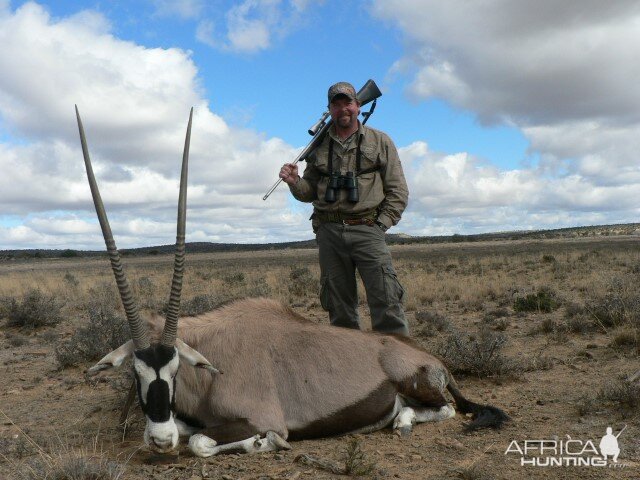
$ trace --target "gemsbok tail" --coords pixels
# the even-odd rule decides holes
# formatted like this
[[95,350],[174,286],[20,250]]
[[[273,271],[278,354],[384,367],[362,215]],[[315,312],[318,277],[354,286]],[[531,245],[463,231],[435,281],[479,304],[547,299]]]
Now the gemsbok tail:
[[449,381],[447,387],[448,390],[455,400],[456,408],[460,413],[467,414],[472,414],[472,422],[466,425],[465,430],[472,431],[484,428],[491,428],[498,429],[502,427],[506,422],[510,421],[510,417],[502,410],[496,407],[488,405],[480,405],[465,398],[460,391],[456,382],[452,375],[449,375]]

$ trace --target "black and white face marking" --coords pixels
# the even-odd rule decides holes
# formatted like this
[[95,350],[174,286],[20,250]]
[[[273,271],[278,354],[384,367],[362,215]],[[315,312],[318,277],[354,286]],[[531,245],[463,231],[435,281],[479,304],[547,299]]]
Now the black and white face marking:
[[147,418],[147,423],[144,436],[146,444],[158,452],[167,452],[173,450],[178,444],[178,431],[175,421],[175,394],[176,376],[179,366],[179,356],[176,348],[162,345],[154,345],[144,350],[134,352],[134,371],[140,404]]

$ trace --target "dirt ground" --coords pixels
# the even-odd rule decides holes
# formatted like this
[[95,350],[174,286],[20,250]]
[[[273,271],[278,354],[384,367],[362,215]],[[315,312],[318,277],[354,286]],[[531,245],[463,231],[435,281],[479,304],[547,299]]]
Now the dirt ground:
[[[469,420],[460,415],[441,423],[417,425],[409,437],[401,437],[388,429],[354,438],[373,470],[368,477],[384,479],[640,479],[640,417],[638,409],[630,412],[603,404],[580,416],[576,408],[584,398],[593,397],[611,380],[630,376],[640,369],[638,353],[610,349],[613,332],[592,331],[582,334],[530,334],[536,327],[550,321],[564,322],[566,308],[560,308],[551,313],[516,313],[509,304],[502,327],[509,340],[505,354],[520,358],[546,357],[550,367],[485,378],[468,375],[457,375],[460,388],[469,399],[503,408],[513,419],[503,429],[465,433],[464,426]],[[0,338],[0,478],[38,478],[36,465],[55,462],[65,455],[81,455],[123,465],[125,479],[269,479],[278,480],[346,478],[299,461],[303,453],[342,466],[345,450],[354,437],[344,437],[292,442],[293,450],[253,455],[223,455],[202,460],[191,455],[183,442],[177,455],[155,456],[144,447],[142,439],[144,421],[136,405],[131,412],[125,432],[117,426],[130,380],[125,372],[107,373],[89,382],[83,372],[88,366],[58,370],[51,338],[68,338],[77,326],[77,319],[29,332],[5,325],[5,320],[0,320],[4,338]],[[546,440],[547,451],[530,450],[524,460],[531,462],[552,457],[591,460],[589,441],[597,447],[609,426],[615,435],[626,426],[618,439],[621,452],[617,463],[607,462],[606,466],[542,466],[522,465],[523,456],[519,452],[525,441]],[[469,244],[393,247],[393,254],[405,285],[413,280],[403,269],[444,256],[453,261],[463,248],[468,255],[501,249],[499,245]],[[416,306],[408,312],[413,334],[417,329],[416,312],[430,308],[442,313],[460,331],[475,331],[488,311],[498,307],[492,299],[474,311],[454,299]],[[566,253],[616,249],[621,259],[626,251],[637,261],[640,247],[636,238],[537,243],[533,257],[552,254],[559,258]],[[0,263],[0,275],[6,282],[26,271],[73,271],[109,268],[104,259],[70,259]],[[314,251],[265,254],[276,265],[284,256],[314,264]],[[293,306],[304,315],[322,323],[327,316],[315,302]],[[235,255],[230,253],[213,258],[219,263],[243,261],[251,265],[252,254]],[[428,348],[435,348],[443,334],[418,340]],[[27,337],[22,345],[9,340],[18,334]],[[531,245],[512,243],[530,253]],[[521,282],[515,273],[504,281]],[[568,451],[559,452],[561,440]],[[139,261],[159,262],[157,258]],[[361,316],[368,317],[364,307]]]

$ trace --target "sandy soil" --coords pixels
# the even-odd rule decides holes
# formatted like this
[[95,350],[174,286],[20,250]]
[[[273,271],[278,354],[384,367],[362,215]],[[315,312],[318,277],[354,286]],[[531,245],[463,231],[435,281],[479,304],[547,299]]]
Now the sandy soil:
[[[410,437],[401,437],[388,430],[356,437],[367,458],[374,466],[371,478],[392,479],[635,479],[640,478],[640,424],[637,411],[634,416],[605,407],[581,418],[576,412],[576,405],[586,396],[592,395],[610,380],[640,370],[639,357],[608,349],[611,337],[602,333],[593,333],[560,339],[547,335],[529,335],[530,330],[551,316],[561,317],[562,313],[517,315],[510,310],[505,333],[509,335],[509,354],[530,357],[543,354],[552,359],[552,369],[532,371],[501,379],[458,378],[459,386],[469,399],[502,407],[513,419],[500,431],[486,430],[468,434],[462,429],[468,420],[459,415],[442,423],[417,425]],[[0,369],[3,386],[0,390],[0,478],[18,478],[17,471],[25,471],[29,463],[47,458],[35,444],[55,453],[50,461],[83,447],[85,453],[126,463],[126,479],[164,479],[320,479],[341,477],[324,470],[301,463],[295,459],[304,453],[340,465],[349,437],[292,442],[292,451],[252,455],[226,455],[205,459],[194,458],[183,444],[177,455],[158,456],[150,453],[142,444],[143,419],[136,407],[132,410],[125,433],[117,426],[129,380],[125,372],[105,374],[93,381],[87,381],[81,368],[58,371],[53,350],[55,343],[45,341],[44,330],[64,338],[72,333],[74,325],[64,322],[57,327],[27,333],[3,326],[5,338],[1,340]],[[579,450],[589,439],[597,446],[609,425],[616,433],[626,426],[619,439],[621,451],[617,465],[544,467],[521,465],[521,457],[511,445],[515,440],[521,448],[525,440],[581,440],[572,446]],[[475,328],[480,321],[480,313],[470,314],[452,303],[446,306],[447,318],[460,330]],[[95,268],[95,260],[72,260],[63,267]],[[300,312],[323,322],[326,314],[318,308]],[[9,338],[17,333],[27,336],[26,344],[17,346],[10,345]],[[56,268],[62,262],[39,263],[36,268]],[[9,275],[15,265],[0,268],[0,274]],[[548,450],[542,457],[554,456]]]

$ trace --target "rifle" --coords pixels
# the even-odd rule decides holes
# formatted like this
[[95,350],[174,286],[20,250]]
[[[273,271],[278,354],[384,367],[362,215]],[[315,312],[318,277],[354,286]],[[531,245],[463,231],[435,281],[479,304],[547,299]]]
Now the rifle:
[[[292,163],[294,165],[303,160],[320,145],[328,131],[332,123],[331,119],[327,120],[330,115],[329,111],[325,111],[320,118],[307,132],[314,137],[309,143],[299,154]],[[375,109],[377,98],[381,96],[381,92],[373,80],[369,79],[361,89],[356,94],[357,99],[361,106],[373,102],[369,111],[361,113],[364,118],[362,123],[365,124]],[[268,198],[283,180],[279,178],[264,196],[263,201]]]

